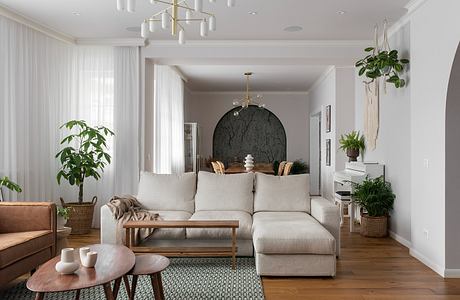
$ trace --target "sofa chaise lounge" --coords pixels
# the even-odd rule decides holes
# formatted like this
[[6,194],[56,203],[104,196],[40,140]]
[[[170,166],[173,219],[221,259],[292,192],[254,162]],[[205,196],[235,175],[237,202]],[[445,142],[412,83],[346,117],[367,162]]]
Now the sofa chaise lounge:
[[[163,175],[141,172],[137,199],[146,209],[157,212],[163,220],[238,220],[240,225],[237,234],[238,256],[255,256],[257,273],[266,276],[336,276],[336,258],[340,252],[340,218],[338,208],[328,200],[318,197],[309,197],[309,178],[308,174],[285,176],[273,176],[260,173],[251,173],[228,175],[220,175],[208,172],[188,173],[177,175]],[[162,240],[175,240],[194,239],[208,244],[221,243],[231,238],[231,231],[224,229],[157,229],[151,238],[158,242]],[[116,243],[117,224],[108,207],[104,205],[101,209],[101,243]]]

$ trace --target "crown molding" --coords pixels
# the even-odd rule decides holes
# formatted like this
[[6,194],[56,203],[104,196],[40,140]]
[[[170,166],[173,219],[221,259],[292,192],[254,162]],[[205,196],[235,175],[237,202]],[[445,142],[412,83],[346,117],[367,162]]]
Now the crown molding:
[[0,4],[0,15],[40,32],[46,35],[66,43],[75,44],[75,37],[58,31],[53,29],[38,22],[34,20],[8,8]]
[[313,90],[317,88],[329,75],[330,73],[336,69],[336,67],[334,66],[329,66],[326,71],[315,81],[309,89],[308,92],[309,93]]
[[78,38],[74,41],[79,45],[90,45],[113,46],[135,46],[142,47],[146,45],[146,40],[142,38]]
[[[252,91],[251,89],[251,94],[273,95],[308,95],[308,91],[263,91],[257,90],[259,91]],[[210,95],[215,94],[234,95],[240,95],[244,92],[243,90],[239,91],[196,91],[189,89],[189,92],[193,95]]]
[[415,11],[425,4],[428,0],[412,0],[404,7],[407,11],[405,15],[398,20],[392,25],[388,28],[388,35],[389,37],[393,35],[397,32],[408,23],[410,22],[411,17]]
[[179,46],[183,48],[192,47],[243,47],[243,48],[256,46],[267,47],[341,47],[367,47],[372,40],[189,40],[183,45],[178,45],[177,40],[149,40],[147,45],[154,47],[170,47]]
[[407,4],[405,6],[406,10],[407,8],[408,14],[411,14],[419,8],[428,1],[426,0],[412,0]]

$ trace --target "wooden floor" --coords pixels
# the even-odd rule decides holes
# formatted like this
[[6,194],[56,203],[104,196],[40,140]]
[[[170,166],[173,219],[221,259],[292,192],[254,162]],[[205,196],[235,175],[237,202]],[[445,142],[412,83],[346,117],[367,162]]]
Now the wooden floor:
[[[460,279],[444,279],[409,255],[408,249],[390,238],[378,239],[363,238],[358,234],[350,234],[345,225],[342,230],[342,254],[337,264],[337,276],[333,278],[273,278],[263,277],[263,283],[266,300],[314,299],[319,300],[333,300],[338,299],[361,300],[397,300],[401,299],[420,300],[460,299]],[[88,235],[70,236],[69,243],[71,247],[78,247],[90,244],[99,243],[99,230],[94,230]]]

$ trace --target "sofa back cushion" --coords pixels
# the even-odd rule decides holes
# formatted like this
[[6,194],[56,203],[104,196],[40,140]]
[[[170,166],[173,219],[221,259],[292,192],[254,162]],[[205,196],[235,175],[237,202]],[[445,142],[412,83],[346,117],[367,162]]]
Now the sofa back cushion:
[[198,176],[197,191],[195,198],[196,211],[244,211],[253,214],[253,187],[254,175],[250,173],[225,175],[221,175],[208,172],[199,172]]
[[308,174],[281,176],[266,175],[261,173],[256,173],[255,185],[254,208],[254,212],[269,211],[292,212],[305,212],[310,213],[309,177]]
[[172,174],[156,174],[148,172],[141,172],[137,198],[142,205],[148,210],[177,211],[186,211],[192,213],[194,212],[194,198],[196,190],[196,173]]

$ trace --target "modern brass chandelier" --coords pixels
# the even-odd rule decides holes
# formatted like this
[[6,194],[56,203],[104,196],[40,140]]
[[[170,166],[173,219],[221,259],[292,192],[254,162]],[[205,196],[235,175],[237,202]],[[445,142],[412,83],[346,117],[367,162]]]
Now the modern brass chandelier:
[[[168,6],[160,11],[143,20],[141,24],[141,34],[142,38],[148,38],[150,34],[157,30],[157,24],[161,24],[161,29],[166,29],[171,28],[171,34],[174,36],[178,35],[178,40],[179,44],[185,44],[185,29],[184,22],[187,26],[193,22],[200,22],[200,35],[203,37],[207,37],[209,31],[216,31],[216,19],[214,14],[203,10],[203,0],[193,0],[193,7],[188,4],[188,0],[172,0],[168,1],[160,0],[150,0],[150,4],[155,4],[160,3]],[[126,9],[129,12],[135,12],[135,0],[117,0],[117,10],[122,11]],[[227,0],[227,7],[234,7],[236,0]],[[218,0],[208,0],[212,3],[214,3]]]
[[250,76],[254,75],[253,74],[252,72],[247,72],[243,74],[246,76],[246,93],[244,97],[240,99],[237,99],[233,100],[233,106],[236,107],[240,107],[240,109],[234,111],[234,116],[237,118],[242,110],[247,108],[251,105],[256,105],[260,108],[264,108],[267,106],[261,102],[263,97],[259,94],[256,95],[256,102],[251,95],[250,86]]

